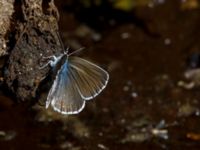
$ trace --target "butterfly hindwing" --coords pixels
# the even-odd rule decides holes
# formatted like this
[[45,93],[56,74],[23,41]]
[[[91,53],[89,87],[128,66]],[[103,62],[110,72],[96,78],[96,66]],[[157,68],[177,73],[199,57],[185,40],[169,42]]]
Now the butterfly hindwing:
[[46,105],[46,107],[47,109],[50,103],[54,110],[63,114],[76,114],[80,112],[84,107],[85,106],[85,102],[80,95],[80,94],[77,89],[74,78],[70,75],[69,66],[67,59],[66,61],[58,72],[51,88],[48,95]]
[[98,66],[88,61],[78,57],[72,57],[72,56],[68,58],[69,68],[69,76],[73,76],[70,78],[74,78],[74,81],[81,96],[84,100],[89,100],[95,97],[96,96],[106,87],[109,77],[108,73],[104,70]]

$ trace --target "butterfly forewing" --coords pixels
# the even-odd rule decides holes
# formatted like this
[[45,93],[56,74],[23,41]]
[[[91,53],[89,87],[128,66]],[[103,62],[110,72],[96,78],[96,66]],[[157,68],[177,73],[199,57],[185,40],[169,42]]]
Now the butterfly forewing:
[[49,105],[51,102],[51,105],[55,111],[57,111],[63,114],[76,114],[80,112],[84,107],[85,106],[85,102],[80,95],[79,91],[78,91],[75,83],[75,79],[70,75],[68,61],[66,61],[58,72],[54,81],[52,88],[51,88],[47,98],[46,107],[47,109]]
[[70,78],[73,78],[77,87],[77,89],[79,92],[82,98],[86,100],[89,100],[95,97],[96,96],[106,87],[109,77],[108,73],[104,70],[98,66],[90,62],[78,57],[69,57],[68,61],[69,63],[69,75],[73,77]]

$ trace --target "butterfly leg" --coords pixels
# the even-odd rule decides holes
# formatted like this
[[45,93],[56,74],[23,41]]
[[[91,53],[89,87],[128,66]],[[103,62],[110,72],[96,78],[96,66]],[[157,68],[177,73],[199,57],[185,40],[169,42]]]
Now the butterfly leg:
[[45,57],[42,58],[45,59],[52,59],[54,61],[58,58],[54,55],[51,56]]
[[51,60],[50,60],[44,65],[40,67],[39,68],[39,69],[43,69],[49,65],[52,67],[55,66],[56,62],[57,63],[58,58],[57,57],[53,55],[54,56],[43,57],[43,59],[53,59]]

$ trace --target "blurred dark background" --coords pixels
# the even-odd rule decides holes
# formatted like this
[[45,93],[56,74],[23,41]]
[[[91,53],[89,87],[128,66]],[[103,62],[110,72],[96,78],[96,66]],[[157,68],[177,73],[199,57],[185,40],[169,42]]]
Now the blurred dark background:
[[195,150],[200,148],[200,68],[200,2],[197,0],[75,0],[64,0],[66,1],[56,0],[55,3],[58,8],[60,15],[59,26],[62,39],[65,46],[75,50],[81,47],[86,47],[79,55],[92,61],[98,64],[109,72],[110,76],[110,80],[108,86],[98,97],[91,101],[87,102],[86,107],[80,114],[69,116],[60,115],[39,105],[32,105],[24,103],[16,103],[15,100],[7,96],[2,91],[0,95],[0,150],[20,150],[27,149],[31,150],[52,149],[86,150],[121,150],[180,149],[190,149]]

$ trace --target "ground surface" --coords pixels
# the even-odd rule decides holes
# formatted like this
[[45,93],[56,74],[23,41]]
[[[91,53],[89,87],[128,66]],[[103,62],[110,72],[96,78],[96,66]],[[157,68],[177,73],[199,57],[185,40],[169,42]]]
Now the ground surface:
[[[69,7],[62,3],[58,3],[61,18],[60,23],[61,34],[65,45],[69,45],[74,49],[83,46],[87,48],[79,55],[99,64],[107,70],[110,74],[110,81],[105,91],[92,101],[87,102],[86,108],[79,115],[71,116],[62,116],[45,109],[40,106],[35,106],[25,103],[15,103],[15,99],[10,98],[1,93],[0,98],[0,146],[2,150],[43,149],[59,149],[82,150],[86,149],[93,150],[97,149],[108,150],[128,150],[133,149],[137,150],[164,149],[199,149],[200,145],[200,89],[198,85],[198,73],[195,77],[195,80],[186,81],[184,74],[187,68],[187,58],[200,50],[200,34],[199,30],[200,20],[200,12],[198,7],[184,6],[179,1],[167,1],[162,4],[157,4],[153,9],[146,6],[138,7],[132,12],[128,12],[129,15],[134,17],[125,21],[119,20],[116,22],[109,18],[102,21],[102,16],[98,18],[94,12],[90,13],[92,17],[97,18],[96,22],[99,26],[95,29],[91,24],[91,18],[85,18],[85,22],[78,20],[80,13],[75,14]],[[190,82],[197,85],[189,87]],[[103,13],[107,16],[106,12]]]

